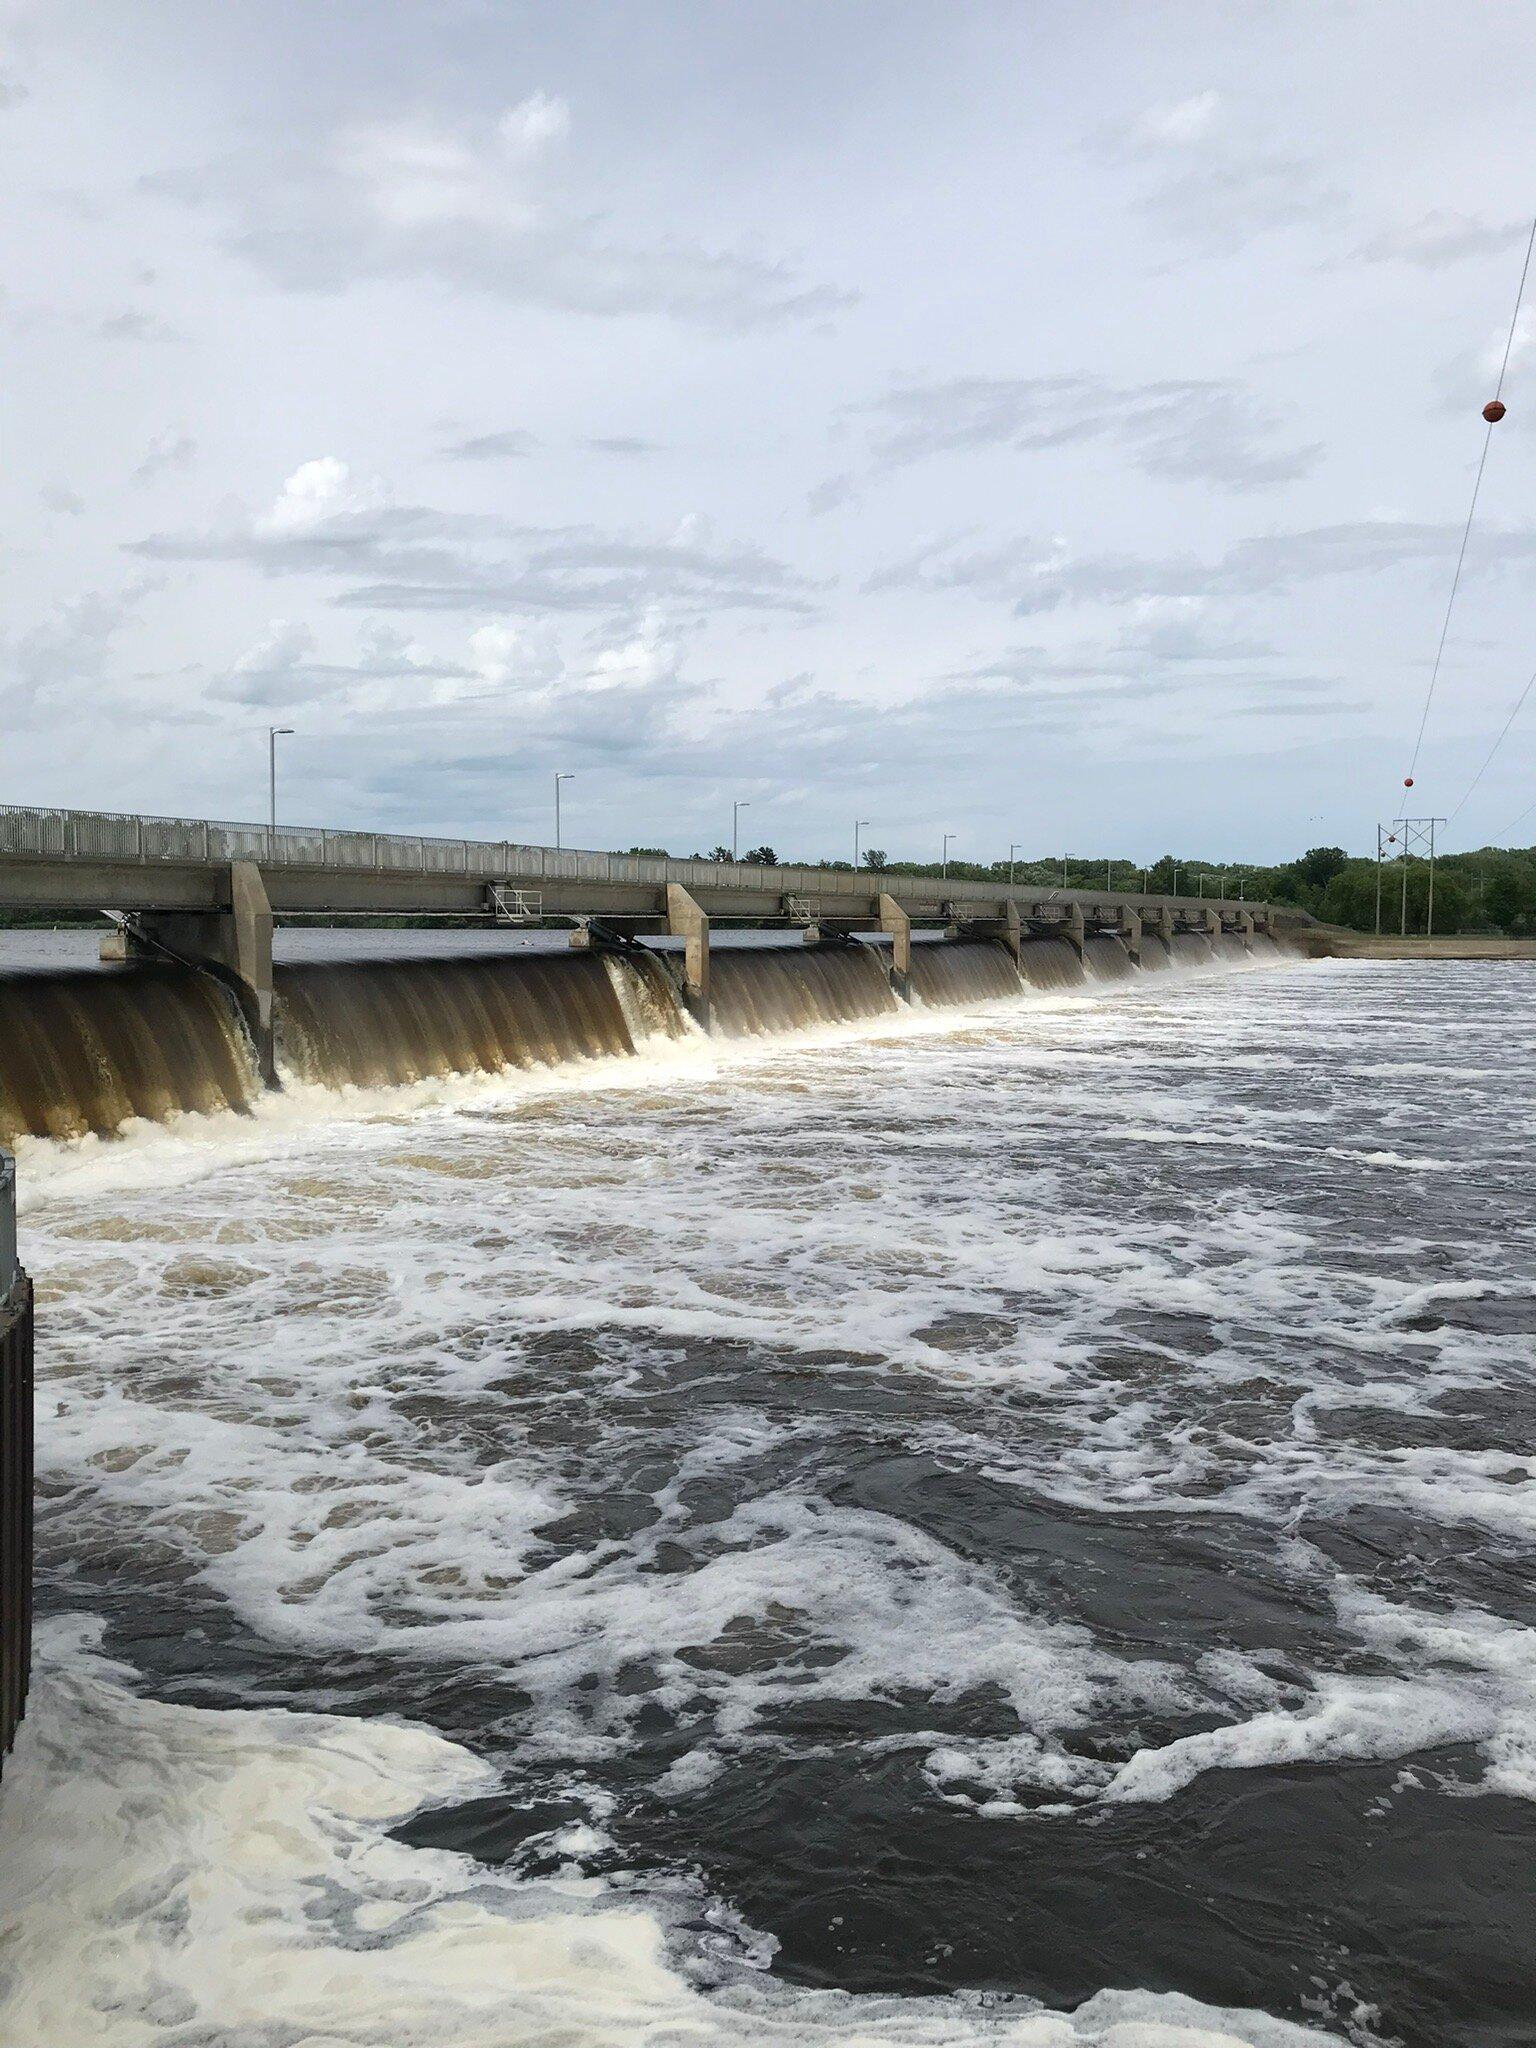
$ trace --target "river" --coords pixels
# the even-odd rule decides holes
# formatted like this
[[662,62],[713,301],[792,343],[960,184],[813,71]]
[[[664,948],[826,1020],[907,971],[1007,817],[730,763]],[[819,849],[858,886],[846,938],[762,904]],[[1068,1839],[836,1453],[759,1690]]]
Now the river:
[[30,1715],[0,1791],[0,2037],[17,2048],[681,2048],[682,2043],[960,2043],[1508,2048],[1535,2040],[1536,1537],[1536,978],[1524,966],[1330,962],[1182,974],[728,1044],[659,1039],[643,1057],[379,1089],[299,1086],[256,1105],[102,1139],[22,1141],[25,1252],[39,1288],[40,1665]]

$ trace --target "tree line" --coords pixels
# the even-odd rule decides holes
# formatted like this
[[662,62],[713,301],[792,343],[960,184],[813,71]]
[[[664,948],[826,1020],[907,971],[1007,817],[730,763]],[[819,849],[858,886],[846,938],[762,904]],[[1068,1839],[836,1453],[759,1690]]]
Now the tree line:
[[[1030,887],[1098,888],[1272,902],[1304,909],[1323,921],[1361,931],[1376,929],[1379,879],[1381,929],[1396,933],[1405,919],[1409,933],[1424,933],[1429,905],[1428,863],[1416,857],[1405,866],[1401,858],[1379,864],[1335,846],[1316,846],[1289,861],[1277,863],[1212,862],[1192,854],[1166,853],[1151,863],[1087,856],[979,863],[952,859],[947,864],[890,859],[884,849],[870,848],[860,866],[872,873],[1001,882]],[[1434,930],[1536,937],[1536,848],[1486,848],[1437,856],[1434,877]],[[851,873],[851,861],[782,859],[772,846],[764,844],[736,857],[745,864],[771,866],[786,864]],[[718,846],[690,858],[730,862],[731,849]],[[665,848],[631,847],[628,852],[666,857]]]

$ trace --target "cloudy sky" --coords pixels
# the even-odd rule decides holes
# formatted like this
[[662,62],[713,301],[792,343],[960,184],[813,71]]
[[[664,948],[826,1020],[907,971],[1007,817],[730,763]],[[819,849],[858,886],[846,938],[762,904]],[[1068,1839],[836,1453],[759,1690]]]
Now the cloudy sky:
[[[1274,858],[1325,838],[1363,849],[1399,805],[1536,197],[1536,6],[1390,5],[684,0],[55,0],[0,7],[5,590],[0,622],[0,800],[245,818],[264,813],[267,726],[283,724],[281,810],[291,821],[549,839],[553,772],[564,770],[567,843],[711,846],[745,799],[748,835],[807,858],[848,853],[855,819],[894,856],[1060,849]],[[1517,343],[1414,797],[1420,810],[1452,813],[1536,663],[1536,296]],[[1536,795],[1536,695],[1452,827],[1458,845],[1498,837]]]

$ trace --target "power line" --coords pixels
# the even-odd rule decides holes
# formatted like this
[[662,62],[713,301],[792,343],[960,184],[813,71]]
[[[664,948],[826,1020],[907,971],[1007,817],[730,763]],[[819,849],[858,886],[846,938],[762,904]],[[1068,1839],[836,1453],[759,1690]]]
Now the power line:
[[1428,687],[1404,786],[1411,786],[1416,771],[1442,663],[1492,439],[1493,428],[1505,414],[1501,396],[1536,241],[1536,219],[1533,219],[1494,396],[1484,409],[1487,428],[1479,462]]
[[1536,683],[1536,671],[1533,671],[1505,721],[1504,725],[1467,788],[1449,815],[1447,822],[1447,830],[1470,798],[1498,752]]
[[1504,828],[1499,833],[1498,840],[1503,841],[1536,810],[1536,800]]

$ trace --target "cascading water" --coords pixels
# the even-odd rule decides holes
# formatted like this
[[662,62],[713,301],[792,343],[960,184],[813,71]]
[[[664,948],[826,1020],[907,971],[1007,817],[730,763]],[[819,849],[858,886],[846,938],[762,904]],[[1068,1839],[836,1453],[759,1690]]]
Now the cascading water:
[[679,1035],[685,1027],[659,961],[568,952],[387,962],[365,961],[279,967],[274,978],[282,1064],[301,1079],[329,1086],[398,1084],[435,1076],[556,1066],[579,1060],[633,1055],[645,1036]]
[[1171,956],[1174,962],[1188,968],[1199,969],[1213,965],[1214,955],[1210,940],[1202,933],[1194,932],[1175,933],[1171,948]]
[[165,1121],[180,1113],[247,1108],[259,1086],[247,1040],[232,999],[213,978],[190,969],[144,966],[121,972],[30,973],[0,976],[0,1142],[26,1135],[62,1139],[113,1131],[133,1117]]
[[716,949],[711,962],[712,1028],[731,1038],[772,1035],[834,1023],[849,1023],[893,1013],[899,1008],[880,954],[870,947],[856,944],[844,946]]
[[1133,978],[1137,972],[1136,965],[1122,941],[1111,934],[1093,933],[1085,938],[1083,964],[1089,976],[1097,982],[1117,982]]
[[911,994],[916,1001],[930,1008],[1019,996],[1021,989],[1020,975],[1006,949],[990,940],[962,940],[948,943],[921,943],[913,946],[911,968]]
[[[330,1088],[395,1086],[432,1078],[560,1067],[588,1060],[632,1057],[658,1042],[683,1038],[695,1031],[667,957],[639,948],[626,952],[530,951],[278,964],[274,979],[280,1069],[287,1079]],[[169,1122],[181,1114],[249,1109],[262,1090],[234,997],[213,978],[189,968],[140,964],[114,969],[0,974],[0,1141],[114,1133],[133,1118]],[[853,945],[717,945],[711,958],[711,1032],[723,1039],[763,1038],[824,1026],[875,1021],[901,1013],[883,947]],[[910,994],[919,1009],[953,1008],[1133,977],[1137,971],[1118,937],[1090,934],[1082,958],[1062,937],[1029,937],[1017,968],[1005,946],[991,940],[921,941],[913,946]],[[1143,968],[1190,967],[1280,957],[1273,940],[1260,936],[1251,956],[1239,938],[1179,935],[1172,947],[1147,933],[1142,948]]]
[[[1045,991],[1061,990],[1082,984],[1085,978],[1083,963],[1075,949],[1067,940],[1053,937],[1041,937],[1029,941],[1021,948],[1020,969],[1023,978],[1030,986]],[[1117,947],[1119,942],[1112,939],[1107,943]]]

